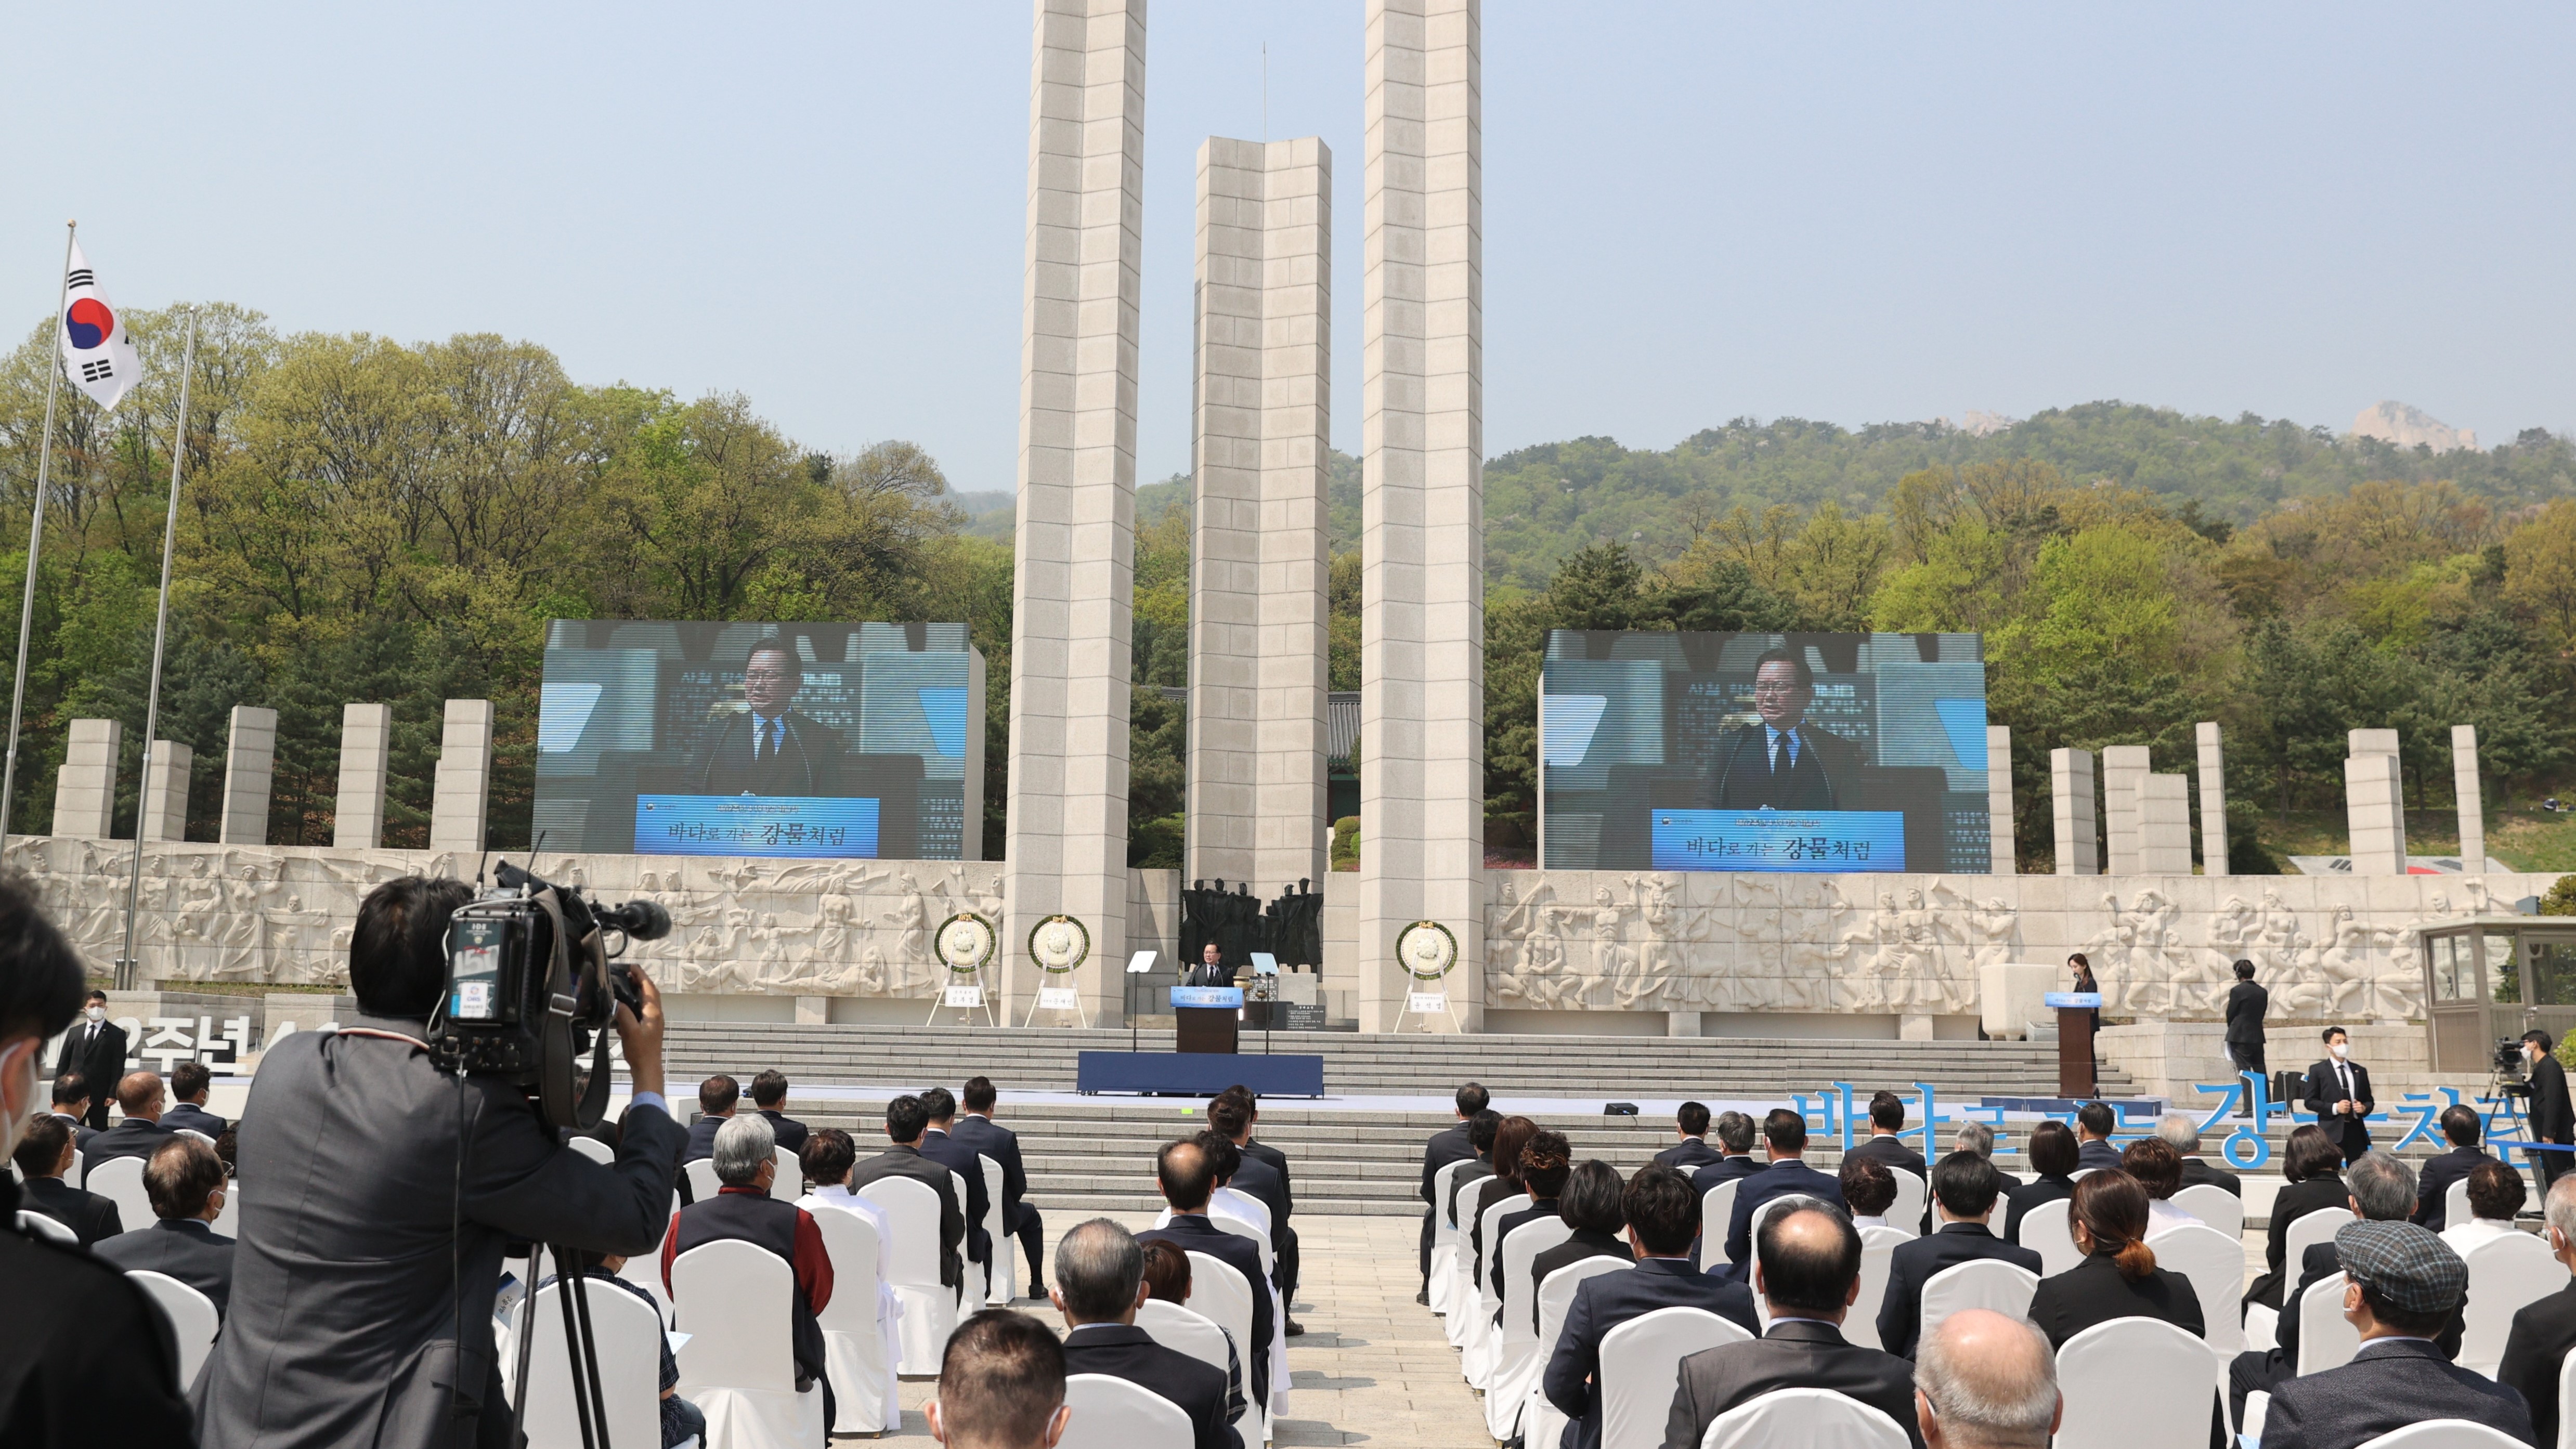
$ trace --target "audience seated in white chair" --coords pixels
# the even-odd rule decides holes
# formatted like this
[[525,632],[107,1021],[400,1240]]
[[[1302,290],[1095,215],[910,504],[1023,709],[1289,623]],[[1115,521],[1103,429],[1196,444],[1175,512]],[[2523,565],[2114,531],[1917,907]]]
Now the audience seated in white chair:
[[[904,1309],[892,1281],[894,1228],[884,1208],[852,1191],[846,1183],[857,1152],[847,1132],[832,1128],[808,1133],[800,1150],[800,1171],[810,1190],[796,1202],[821,1225],[835,1270],[833,1303],[817,1315],[825,1336],[827,1361],[838,1420],[858,1432],[879,1432],[899,1425],[898,1381],[902,1365],[900,1327]],[[858,1238],[874,1247],[866,1264],[846,1262],[834,1245],[852,1239],[833,1225],[835,1214],[846,1214],[868,1225]],[[840,1329],[847,1312],[860,1310],[851,1292],[874,1285],[866,1317]]]
[[1913,1423],[1927,1449],[2035,1449],[2048,1444],[2060,1425],[2064,1410],[2051,1346],[2028,1322],[1986,1309],[1968,1309],[1952,1315],[1922,1341],[1915,1365]]
[[945,1449],[1056,1449],[1067,1429],[1070,1415],[1065,1403],[1065,1351],[1056,1336],[1032,1317],[1007,1309],[988,1309],[970,1316],[948,1339],[939,1367],[937,1396],[924,1406],[931,1435]]
[[1875,1335],[1880,1348],[1902,1357],[1913,1358],[1921,1322],[1923,1289],[1939,1273],[1967,1262],[1996,1259],[2036,1275],[2042,1270],[2037,1251],[2003,1241],[1990,1230],[1986,1221],[2002,1189],[2001,1177],[1990,1162],[1970,1151],[1956,1151],[1944,1157],[1933,1169],[1931,1186],[1941,1226],[1933,1234],[1897,1246],[1890,1258],[1888,1278],[1875,1321]]
[[1603,1425],[1603,1345],[1612,1331],[1653,1311],[1677,1307],[1699,1309],[1723,1318],[1749,1337],[1757,1331],[1750,1289],[1727,1278],[1698,1271],[1687,1255],[1699,1226],[1698,1195],[1691,1182],[1673,1169],[1650,1166],[1637,1172],[1622,1190],[1620,1202],[1627,1244],[1635,1255],[1634,1269],[1585,1281],[1576,1288],[1555,1343],[1540,1345],[1546,1360],[1540,1386],[1548,1401],[1566,1416],[1576,1431],[1564,1449],[1599,1449]]
[[1103,1217],[1077,1224],[1057,1245],[1050,1298],[1068,1328],[1063,1347],[1068,1374],[1106,1376],[1130,1382],[1168,1402],[1187,1417],[1189,1449],[1245,1449],[1230,1423],[1226,1371],[1162,1344],[1136,1325],[1137,1313],[1150,1294],[1144,1279],[1142,1247],[1127,1229]]
[[107,1197],[73,1185],[68,1179],[77,1158],[72,1127],[62,1115],[46,1115],[32,1121],[13,1151],[12,1162],[19,1172],[21,1211],[47,1218],[65,1228],[85,1247],[125,1232],[127,1227],[118,1204]]
[[[2571,1348],[2576,1348],[2576,1277],[2572,1277],[2551,1294],[2522,1308],[2514,1317],[2497,1372],[2497,1382],[2521,1393],[2531,1413],[2536,1443],[2546,1449],[2576,1435],[2576,1425],[2569,1424],[2564,1389]],[[2544,1241],[2562,1266],[2576,1275],[2576,1173],[2556,1178],[2544,1200]]]
[[725,1189],[712,1199],[682,1208],[663,1244],[664,1282],[685,1322],[691,1311],[671,1278],[671,1264],[695,1248],[722,1241],[744,1241],[774,1254],[794,1271],[790,1298],[790,1332],[796,1393],[822,1386],[826,1424],[830,1419],[832,1395],[827,1378],[827,1353],[817,1315],[831,1300],[835,1280],[819,1227],[807,1210],[770,1194],[777,1177],[775,1144],[769,1121],[756,1115],[739,1115],[728,1120],[715,1136],[713,1163]]
[[1909,1233],[1916,1232],[1914,1223],[1891,1224],[1888,1214],[1899,1198],[1895,1170],[1879,1158],[1862,1156],[1856,1151],[1845,1156],[1836,1173],[1842,1193],[1844,1205],[1856,1228],[1896,1226]]
[[2442,1240],[2465,1259],[2471,1250],[2495,1238],[2516,1232],[2515,1219],[2528,1197],[2523,1175],[2503,1162],[2484,1158],[2469,1168],[2464,1177],[2469,1220],[2450,1224],[2439,1229]]
[[157,1221],[94,1244],[98,1257],[123,1270],[160,1272],[203,1293],[221,1315],[227,1308],[232,1279],[235,1240],[215,1235],[210,1225],[220,1214],[228,1189],[222,1163],[212,1147],[197,1139],[176,1137],[160,1146],[146,1165],[143,1180]]

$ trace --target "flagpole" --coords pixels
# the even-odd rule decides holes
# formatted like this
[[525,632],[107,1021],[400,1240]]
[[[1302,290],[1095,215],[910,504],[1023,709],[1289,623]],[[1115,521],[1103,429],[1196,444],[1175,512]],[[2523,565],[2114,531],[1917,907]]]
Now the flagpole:
[[[161,573],[136,820],[136,834],[125,917],[124,948],[117,964],[118,990],[132,990],[138,985],[139,963],[135,956],[135,925],[149,801],[154,785],[151,771],[157,731],[157,712],[162,673],[177,515],[187,427],[186,413],[193,376],[193,351],[197,328],[198,309],[191,305],[183,358]],[[182,817],[184,822],[186,785],[183,780],[180,791]]]
[[32,618],[57,395],[64,364],[62,354],[63,311],[67,301],[69,266],[76,237],[77,219],[67,221],[67,238],[57,304],[52,320],[49,378],[44,427],[40,442],[40,465],[35,493],[15,669],[15,680],[5,761],[0,767],[0,856],[5,856],[11,803],[14,797],[14,778],[18,757]]

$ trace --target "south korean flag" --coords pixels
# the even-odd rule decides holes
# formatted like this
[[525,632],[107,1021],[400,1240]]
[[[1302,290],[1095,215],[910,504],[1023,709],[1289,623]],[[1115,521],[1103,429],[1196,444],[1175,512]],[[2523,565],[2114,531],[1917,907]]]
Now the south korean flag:
[[94,273],[76,242],[72,245],[61,325],[61,348],[67,377],[103,409],[113,409],[141,377],[139,353],[122,316],[100,288]]

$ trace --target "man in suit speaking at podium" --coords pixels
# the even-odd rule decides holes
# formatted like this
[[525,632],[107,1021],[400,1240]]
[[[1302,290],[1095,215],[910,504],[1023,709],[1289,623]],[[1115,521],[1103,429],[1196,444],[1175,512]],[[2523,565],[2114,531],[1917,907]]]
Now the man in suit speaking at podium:
[[1867,762],[1862,747],[1804,719],[1814,697],[1814,675],[1799,654],[1787,648],[1772,648],[1757,658],[1753,700],[1760,720],[1726,733],[1716,754],[1711,805],[1718,809],[1833,810],[1843,808],[1842,792]]
[[762,639],[749,650],[744,667],[745,710],[719,724],[689,772],[688,780],[698,794],[827,797],[844,794],[839,777],[847,748],[839,732],[790,707],[802,684],[801,662],[793,647],[773,635]]
[[1202,961],[1191,968],[1183,985],[1197,987],[1231,987],[1236,985],[1236,967],[1222,961],[1220,947],[1215,941],[1204,944]]

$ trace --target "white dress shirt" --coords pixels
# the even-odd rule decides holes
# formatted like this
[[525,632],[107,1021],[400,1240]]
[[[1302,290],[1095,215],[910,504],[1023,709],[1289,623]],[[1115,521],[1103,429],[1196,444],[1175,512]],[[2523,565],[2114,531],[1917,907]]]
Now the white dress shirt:
[[1868,1214],[1866,1215],[1854,1215],[1851,1220],[1855,1229],[1890,1226],[1884,1214]]
[[2184,1226],[2206,1226],[2203,1220],[2183,1209],[2178,1208],[2169,1200],[2150,1199],[2148,1233],[2149,1237],[2172,1228]]
[[2475,1248],[2495,1239],[2513,1234],[2518,1231],[2510,1220],[2473,1218],[2469,1221],[2443,1230],[2439,1235],[2443,1242],[2464,1259]]

